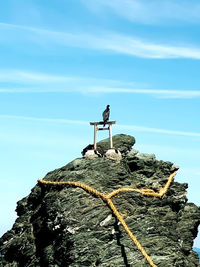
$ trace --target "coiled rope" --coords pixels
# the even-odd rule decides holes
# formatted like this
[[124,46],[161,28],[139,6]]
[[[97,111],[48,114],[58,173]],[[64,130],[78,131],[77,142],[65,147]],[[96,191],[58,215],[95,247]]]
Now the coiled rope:
[[93,188],[84,184],[78,182],[68,181],[57,182],[55,181],[48,181],[40,179],[38,179],[38,183],[49,185],[62,186],[67,185],[81,188],[90,193],[98,197],[99,197],[105,201],[113,212],[113,213],[118,220],[122,225],[124,228],[126,232],[132,240],[138,249],[147,261],[152,267],[157,267],[152,260],[145,250],[141,245],[137,239],[133,234],[127,225],[125,221],[118,211],[113,202],[111,198],[122,192],[138,192],[142,194],[142,195],[160,198],[164,197],[164,196],[167,192],[177,172],[173,172],[168,178],[168,180],[164,187],[159,188],[157,193],[153,189],[148,189],[126,188],[121,188],[114,191],[108,194],[104,194]]

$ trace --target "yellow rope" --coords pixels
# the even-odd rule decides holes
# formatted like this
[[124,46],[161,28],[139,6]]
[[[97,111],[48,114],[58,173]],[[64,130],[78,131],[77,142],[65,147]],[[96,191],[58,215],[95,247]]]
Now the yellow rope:
[[157,265],[155,265],[150,257],[146,252],[137,239],[133,234],[127,225],[125,221],[116,208],[111,199],[113,197],[118,194],[122,192],[137,192],[142,194],[142,195],[155,197],[162,198],[167,192],[177,172],[173,172],[169,177],[167,182],[164,187],[158,189],[159,193],[158,193],[151,189],[123,188],[118,189],[108,194],[106,194],[102,193],[95,189],[91,187],[78,182],[68,181],[58,182],[48,181],[40,179],[38,179],[38,182],[43,184],[50,185],[55,185],[59,186],[66,185],[73,186],[81,188],[94,195],[103,199],[108,205],[113,212],[113,213],[118,220],[122,225],[124,228],[126,232],[132,240],[138,249],[142,254],[144,257],[152,267],[157,267]]
[[94,195],[95,195],[102,198],[102,199],[106,199],[106,195],[91,187],[78,182],[68,181],[58,182],[42,180],[43,179],[38,179],[38,182],[43,184],[50,185],[54,185],[59,186],[66,185],[78,187],[83,189],[93,194]]
[[107,202],[109,206],[113,212],[114,214],[120,222],[129,236],[135,244],[138,249],[139,250],[140,250],[142,254],[151,266],[156,267],[157,267],[153,262],[149,255],[147,254],[145,250],[141,245],[137,239],[132,233],[128,226],[127,225],[125,221],[117,210],[111,199],[110,200],[108,197]]

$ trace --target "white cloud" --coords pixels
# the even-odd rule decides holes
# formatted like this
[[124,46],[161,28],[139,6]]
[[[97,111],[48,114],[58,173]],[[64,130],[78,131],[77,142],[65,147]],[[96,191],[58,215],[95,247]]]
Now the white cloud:
[[200,97],[200,91],[196,90],[174,90],[152,89],[145,89],[135,82],[127,82],[115,80],[103,79],[97,79],[89,77],[69,76],[54,75],[45,73],[41,73],[21,70],[0,70],[0,82],[5,83],[6,81],[7,87],[0,87],[0,93],[47,93],[51,92],[58,93],[65,93],[76,92],[84,94],[137,94],[148,95],[153,96],[159,98],[177,98],[181,99],[185,98],[196,98]]
[[[184,131],[172,130],[156,128],[152,128],[143,126],[131,125],[116,125],[115,127],[119,129],[128,130],[130,130],[142,132],[149,132],[162,134],[173,135],[178,135],[192,137],[200,137],[200,133],[198,132],[188,132]],[[30,117],[23,116],[7,115],[0,115],[0,118],[5,119],[14,119],[21,120],[36,121],[40,122],[57,123],[68,124],[83,125],[89,125],[88,121],[77,120],[57,119],[44,118]]]
[[53,83],[66,82],[70,80],[71,78],[71,77],[46,74],[44,73],[31,72],[22,70],[10,70],[0,69],[0,81],[3,82],[16,82],[24,83],[28,82],[35,83],[48,83],[46,82]]
[[152,89],[135,89],[131,88],[103,87],[98,86],[94,87],[88,88],[88,92],[99,93],[118,93],[137,94],[141,94],[150,95],[162,98],[193,98],[200,97],[200,91],[196,90],[172,90]]
[[101,0],[82,0],[81,2],[85,5],[91,10],[95,12],[107,12],[111,11],[122,17],[126,19],[134,22],[138,22],[148,24],[162,23],[174,21],[184,21],[194,23],[200,23],[200,4],[198,0],[181,0],[183,1],[175,0],[167,0],[163,1],[157,0],[117,0],[113,1]]
[[87,125],[90,124],[86,121],[73,120],[61,119],[42,118],[34,117],[19,116],[11,115],[0,115],[0,118],[7,119],[12,119],[25,120],[32,121],[45,122],[56,123],[73,124],[83,125]]
[[[53,31],[37,28],[10,24],[0,23],[0,32],[6,28],[6,33],[3,38],[5,39],[9,31],[23,31],[19,38],[13,37],[19,35],[13,35],[11,34],[10,38],[16,39],[12,41],[19,41],[20,37],[22,42],[32,42],[40,45],[42,41],[49,44],[48,46],[54,45],[67,46],[96,50],[109,51],[113,53],[122,54],[143,58],[166,59],[181,58],[200,59],[200,48],[193,45],[182,45],[176,46],[168,44],[160,44],[155,41],[148,41],[134,36],[130,36],[108,32],[88,33],[79,33],[59,32]],[[26,33],[31,32],[31,38],[29,34]]]
[[196,132],[187,132],[183,131],[169,130],[165,129],[153,128],[143,126],[129,125],[116,125],[117,128],[131,130],[142,132],[148,132],[164,134],[171,135],[177,135],[195,137],[200,137],[200,133]]

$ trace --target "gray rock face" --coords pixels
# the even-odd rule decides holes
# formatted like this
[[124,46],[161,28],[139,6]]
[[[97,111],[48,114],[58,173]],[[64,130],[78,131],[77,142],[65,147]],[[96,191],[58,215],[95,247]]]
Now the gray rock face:
[[[132,147],[135,143],[135,138],[129,135],[122,134],[118,134],[118,135],[113,136],[113,142],[114,148],[119,150],[122,153],[126,153],[131,150]],[[97,147],[98,151],[103,155],[110,147],[109,138],[108,138],[99,142],[98,141]]]
[[[117,220],[108,206],[102,199],[94,196],[80,188],[65,186],[57,186],[37,184],[28,196],[18,202],[16,210],[18,217],[11,230],[4,234],[0,240],[0,246],[2,266],[29,266],[62,266],[76,267],[93,266],[108,267],[133,266],[137,267],[150,266],[136,247]],[[200,223],[200,208],[193,204],[187,202],[186,193],[187,185],[173,182],[165,196],[161,199],[144,196],[136,192],[120,193],[111,199],[133,233],[157,266],[161,267],[172,266],[189,267],[200,266],[197,255],[192,249],[193,241],[197,234],[197,228]],[[121,162],[103,158],[98,158],[91,160],[83,158],[76,159],[65,166],[48,173],[43,179],[50,181],[72,181],[79,182],[93,187],[101,192],[108,193],[121,187],[148,188],[156,190],[166,184],[168,177],[177,167],[170,162],[158,161],[153,154],[142,154],[130,148],[135,142],[134,138],[126,135],[116,135],[114,139],[114,146],[121,151],[123,158]],[[103,155],[108,145],[108,140],[97,143]]]

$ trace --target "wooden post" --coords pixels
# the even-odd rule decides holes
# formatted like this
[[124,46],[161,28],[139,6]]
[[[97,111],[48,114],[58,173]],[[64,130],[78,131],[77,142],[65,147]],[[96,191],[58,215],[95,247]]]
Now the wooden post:
[[110,124],[109,127],[109,132],[110,144],[110,148],[113,148],[113,144],[112,135],[112,124]]
[[94,150],[98,149],[97,148],[97,126],[95,123],[94,128]]

